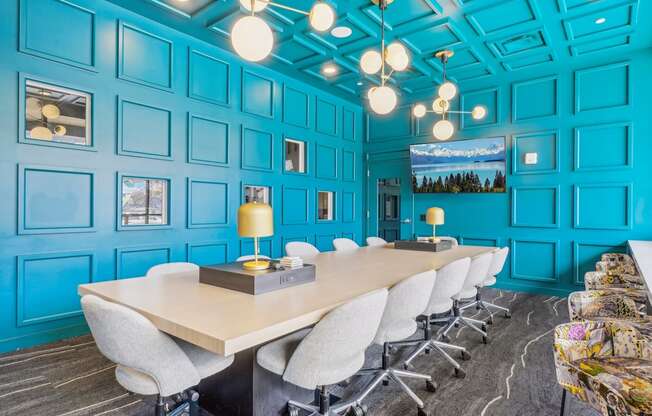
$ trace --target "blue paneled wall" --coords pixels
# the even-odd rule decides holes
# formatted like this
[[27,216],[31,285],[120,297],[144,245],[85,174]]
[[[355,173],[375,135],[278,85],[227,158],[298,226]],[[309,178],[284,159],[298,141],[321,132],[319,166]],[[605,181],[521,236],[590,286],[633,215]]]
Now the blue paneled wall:
[[[461,96],[452,106],[469,110],[478,103],[489,108],[488,117],[478,123],[469,117],[453,120],[457,130],[454,140],[490,137],[505,137],[508,151],[507,170],[507,192],[503,194],[415,194],[405,188],[401,219],[413,219],[412,224],[403,230],[403,236],[430,234],[431,230],[420,217],[430,205],[443,207],[446,212],[446,224],[438,228],[439,234],[456,236],[464,244],[507,246],[511,248],[510,260],[498,283],[505,288],[562,295],[582,287],[584,275],[603,251],[624,251],[627,239],[652,239],[652,161],[652,123],[649,110],[652,106],[652,50],[646,49],[633,54],[626,59],[610,60],[605,54],[598,58],[588,52],[575,59],[572,67],[557,64],[539,65],[533,70],[527,66],[487,80],[478,79],[460,82]],[[366,149],[368,153],[371,182],[369,186],[370,233],[374,233],[377,227],[375,178],[399,176],[404,184],[410,184],[409,144],[435,141],[431,134],[433,117],[416,120],[410,116],[412,97],[404,97],[401,108],[390,118],[370,118]],[[525,153],[538,152],[538,164],[524,164]],[[421,94],[425,103],[433,99],[432,95]]]
[[[0,207],[0,352],[85,332],[76,292],[77,284],[144,275],[149,266],[168,261],[189,261],[201,264],[223,263],[253,252],[253,243],[236,236],[236,209],[243,200],[243,185],[271,186],[271,201],[275,214],[275,235],[260,242],[264,254],[281,257],[285,242],[299,240],[313,243],[328,251],[335,236],[363,240],[362,109],[356,104],[257,66],[245,66],[229,54],[105,2],[86,0],[17,0],[3,3],[0,19],[0,85],[3,99],[0,107],[0,190],[4,200]],[[22,87],[27,79],[83,91],[92,95],[92,146],[82,148],[24,138],[25,96]],[[119,186],[121,176],[140,176],[170,181],[170,226],[134,229],[121,226]],[[307,142],[307,174],[284,173],[283,139],[287,137]],[[317,221],[316,195],[319,190],[335,192],[335,220]],[[583,195],[596,190],[582,189]]]

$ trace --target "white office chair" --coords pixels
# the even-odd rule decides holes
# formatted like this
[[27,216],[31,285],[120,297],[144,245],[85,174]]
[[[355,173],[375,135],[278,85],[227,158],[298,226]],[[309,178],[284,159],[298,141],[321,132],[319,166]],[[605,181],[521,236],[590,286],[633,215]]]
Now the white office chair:
[[449,241],[451,244],[451,248],[459,247],[458,246],[459,244],[457,239],[453,237],[445,236],[439,236],[438,238],[442,241]]
[[387,241],[379,237],[370,236],[372,237],[366,237],[366,242],[368,246],[374,247],[378,247],[387,245],[388,243]]
[[[454,316],[442,336],[447,336],[448,331],[453,328],[456,324],[462,324],[477,332],[482,335],[483,343],[487,344],[488,340],[486,329],[486,322],[463,316],[462,312],[470,307],[475,305],[475,298],[478,292],[478,288],[487,277],[493,258],[493,252],[489,252],[475,256],[471,260],[471,264],[462,289],[460,292],[452,297],[455,303],[453,308]],[[469,302],[460,307],[461,301],[471,300]]]
[[493,323],[493,312],[489,309],[492,308],[503,311],[505,318],[511,318],[511,313],[509,309],[489,302],[483,301],[481,295],[480,288],[493,286],[497,281],[496,276],[502,272],[509,253],[509,247],[504,247],[493,251],[493,258],[487,276],[484,280],[478,287],[478,291],[476,297],[476,301],[472,304],[476,305],[476,309],[482,309],[488,313],[489,313],[489,319],[487,323]]
[[471,262],[471,258],[462,258],[446,265],[437,271],[437,276],[427,307],[423,313],[427,318],[424,327],[424,337],[416,342],[419,346],[408,358],[404,363],[405,369],[410,368],[411,362],[423,352],[433,350],[438,352],[454,367],[456,376],[461,378],[465,377],[465,372],[461,367],[445,350],[451,349],[460,352],[461,358],[465,360],[470,358],[468,351],[463,347],[440,341],[432,337],[430,323],[448,324],[452,319],[448,317],[442,318],[437,318],[433,316],[450,313],[454,307],[453,297],[461,291],[469,271]]
[[302,330],[272,342],[260,348],[257,353],[257,361],[260,366],[271,372],[282,376],[283,380],[306,389],[314,389],[319,391],[319,401],[317,406],[292,401],[288,401],[288,410],[291,416],[297,416],[301,410],[309,411],[311,415],[331,416],[340,414],[357,405],[357,398],[330,407],[328,386],[344,381],[356,374],[363,366],[365,359],[365,351],[373,341],[378,329],[386,303],[388,294],[387,289],[381,289],[361,296],[333,310],[324,317],[312,328]]
[[187,273],[191,273],[199,275],[199,266],[195,264],[191,263],[183,262],[174,262],[172,263],[166,263],[157,265],[150,268],[146,273],[146,277],[161,277],[172,274]]
[[[236,259],[236,262],[241,262],[250,261],[255,259],[255,255],[248,255],[244,256],[241,256]],[[258,259],[263,260],[271,260],[271,258],[267,256],[263,255],[258,255]]]
[[302,257],[300,258],[313,257],[321,252],[313,245],[309,243],[305,242],[288,242],[285,246],[286,255],[292,257]]
[[415,275],[404,280],[392,287],[389,291],[386,307],[377,333],[373,342],[378,345],[383,346],[382,363],[381,368],[361,370],[360,375],[371,374],[375,376],[358,399],[357,405],[361,406],[361,401],[381,383],[385,384],[391,380],[397,383],[417,404],[418,416],[427,416],[423,401],[404,383],[403,378],[425,380],[427,391],[436,392],[436,387],[430,375],[416,373],[390,367],[390,348],[399,346],[414,345],[414,342],[399,342],[412,336],[418,329],[416,318],[423,313],[427,306],[438,274],[434,270]]
[[359,245],[354,241],[350,239],[346,238],[337,238],[333,240],[333,247],[334,245],[336,251],[342,252],[343,251],[350,251],[355,250],[359,248]]
[[223,357],[181,340],[176,340],[157,329],[149,320],[132,309],[106,301],[96,296],[86,295],[81,298],[82,309],[98,348],[102,354],[117,365],[115,372],[118,383],[130,392],[143,395],[157,395],[155,416],[168,416],[168,411],[184,409],[192,416],[199,416],[198,393],[192,389],[203,379],[219,372],[230,366],[234,360],[233,356]]

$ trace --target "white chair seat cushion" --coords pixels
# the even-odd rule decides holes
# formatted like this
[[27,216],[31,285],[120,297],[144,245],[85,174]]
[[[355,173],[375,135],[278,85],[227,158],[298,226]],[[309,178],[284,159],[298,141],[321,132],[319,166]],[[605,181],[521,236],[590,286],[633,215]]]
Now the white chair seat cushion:
[[271,372],[279,375],[283,375],[292,355],[298,346],[311,329],[307,329],[301,330],[279,339],[271,342],[258,349],[257,356],[257,361],[260,366]]
[[153,378],[146,374],[136,370],[118,365],[115,371],[116,378],[119,384],[127,390],[134,393],[142,395],[152,395],[159,394],[159,389],[157,383]]
[[177,338],[174,338],[174,340],[188,357],[197,370],[202,380],[223,370],[231,365],[234,360],[234,356],[222,356],[211,352],[200,347]]
[[457,300],[467,299],[471,298],[475,298],[475,297],[477,293],[477,288],[473,287],[471,288],[465,289],[453,297]]
[[495,276],[490,276],[484,280],[483,283],[483,287],[491,286],[495,285],[497,281]]
[[378,345],[382,345],[386,342],[395,342],[404,340],[414,334],[417,330],[418,326],[415,320],[406,321],[406,322],[381,325],[381,326],[373,342]]
[[439,314],[444,313],[450,311],[453,307],[453,300],[449,298],[443,298],[439,299],[431,299],[427,309],[424,313],[424,315],[428,315]]

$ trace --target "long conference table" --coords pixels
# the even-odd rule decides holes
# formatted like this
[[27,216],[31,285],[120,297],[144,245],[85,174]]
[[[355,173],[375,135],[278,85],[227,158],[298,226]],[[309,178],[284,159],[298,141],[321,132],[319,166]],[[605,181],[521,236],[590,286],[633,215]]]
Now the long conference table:
[[349,252],[326,252],[304,260],[316,266],[316,281],[260,295],[252,295],[200,283],[196,274],[178,274],[157,278],[136,278],[79,285],[78,292],[80,296],[92,294],[135,310],[145,316],[161,331],[221,355],[235,355],[234,364],[224,371],[202,381],[199,387],[202,407],[216,415],[260,416],[283,415],[288,398],[309,401],[313,393],[283,382],[281,378],[257,366],[255,355],[258,346],[316,323],[327,313],[338,306],[358,296],[380,288],[389,287],[412,275],[429,270],[436,270],[457,259],[475,256],[493,249],[488,247],[462,246],[436,253],[400,250],[389,245],[385,247],[365,247]]

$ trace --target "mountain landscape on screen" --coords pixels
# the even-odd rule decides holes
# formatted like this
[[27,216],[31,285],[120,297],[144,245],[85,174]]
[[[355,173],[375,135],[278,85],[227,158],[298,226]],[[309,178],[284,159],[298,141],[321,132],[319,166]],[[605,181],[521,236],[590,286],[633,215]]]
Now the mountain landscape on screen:
[[429,143],[410,146],[413,192],[418,193],[501,193],[506,191],[505,139],[501,137],[458,141],[441,143]]

